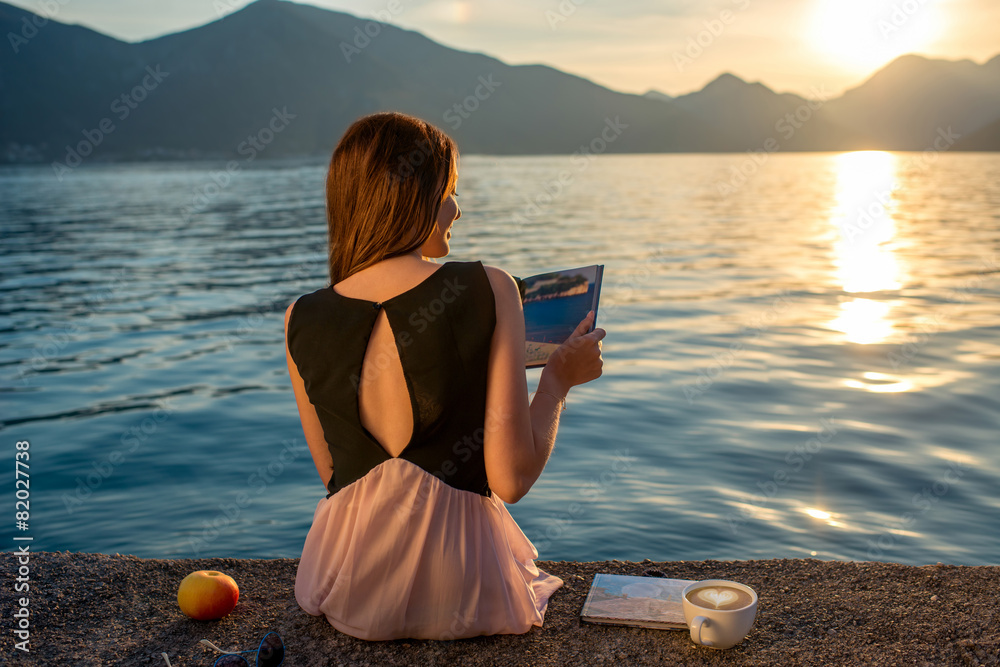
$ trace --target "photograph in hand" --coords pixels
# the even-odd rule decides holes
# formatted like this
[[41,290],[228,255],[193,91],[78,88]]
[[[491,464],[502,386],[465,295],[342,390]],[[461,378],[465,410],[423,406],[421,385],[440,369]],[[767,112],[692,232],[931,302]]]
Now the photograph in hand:
[[591,332],[596,326],[597,312],[604,266],[599,264],[591,266],[548,272],[522,279],[515,277],[521,296],[524,311],[526,334],[526,368],[536,368],[545,366],[551,354],[566,341],[591,309],[595,311],[594,322],[591,327]]

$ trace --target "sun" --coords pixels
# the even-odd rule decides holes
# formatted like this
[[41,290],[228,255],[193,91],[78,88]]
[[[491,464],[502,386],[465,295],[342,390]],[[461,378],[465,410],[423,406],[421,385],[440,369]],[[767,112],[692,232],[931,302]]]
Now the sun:
[[465,24],[470,22],[472,11],[471,3],[467,0],[457,0],[452,3],[452,8],[453,18],[456,23]]
[[845,69],[867,74],[903,54],[925,52],[941,34],[943,21],[941,6],[946,0],[815,0],[815,8],[807,38],[813,48],[838,62]]

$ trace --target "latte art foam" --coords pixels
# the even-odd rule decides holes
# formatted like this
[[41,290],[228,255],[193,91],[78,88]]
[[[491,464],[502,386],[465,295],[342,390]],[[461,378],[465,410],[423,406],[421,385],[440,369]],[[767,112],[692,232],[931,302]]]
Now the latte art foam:
[[731,610],[743,608],[751,604],[752,600],[751,596],[744,590],[722,585],[718,586],[708,586],[690,591],[687,596],[688,600],[698,606],[710,609],[725,610]]

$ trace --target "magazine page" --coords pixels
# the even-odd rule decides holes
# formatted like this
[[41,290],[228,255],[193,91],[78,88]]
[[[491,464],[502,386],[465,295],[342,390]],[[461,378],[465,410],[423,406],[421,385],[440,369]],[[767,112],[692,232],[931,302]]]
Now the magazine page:
[[518,286],[521,291],[526,330],[526,368],[534,368],[544,366],[550,356],[570,335],[590,310],[597,311],[604,265],[590,266],[549,272],[518,280]]

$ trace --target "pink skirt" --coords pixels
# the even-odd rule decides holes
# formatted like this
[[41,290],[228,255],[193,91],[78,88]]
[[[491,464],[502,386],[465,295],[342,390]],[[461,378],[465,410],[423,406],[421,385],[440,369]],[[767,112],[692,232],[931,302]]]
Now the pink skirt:
[[541,627],[549,598],[564,581],[535,567],[536,549],[517,525],[501,500],[452,487],[406,459],[392,458],[380,464],[362,478],[318,502],[297,571],[294,596],[302,609],[312,615],[324,615],[332,626],[344,633],[369,641],[405,638],[446,640],[492,634],[525,634],[534,624]]

